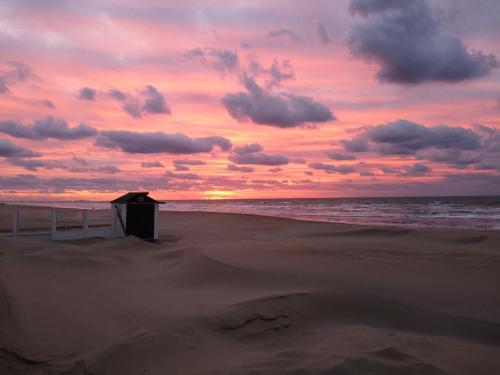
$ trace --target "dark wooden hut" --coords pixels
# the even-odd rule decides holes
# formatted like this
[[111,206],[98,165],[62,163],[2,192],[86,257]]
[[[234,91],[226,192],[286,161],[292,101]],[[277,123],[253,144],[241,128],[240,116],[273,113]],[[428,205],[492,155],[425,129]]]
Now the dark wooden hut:
[[113,214],[113,226],[115,229],[115,237],[131,235],[147,240],[158,240],[159,236],[159,205],[163,203],[148,196],[149,192],[129,192],[112,201],[111,202]]

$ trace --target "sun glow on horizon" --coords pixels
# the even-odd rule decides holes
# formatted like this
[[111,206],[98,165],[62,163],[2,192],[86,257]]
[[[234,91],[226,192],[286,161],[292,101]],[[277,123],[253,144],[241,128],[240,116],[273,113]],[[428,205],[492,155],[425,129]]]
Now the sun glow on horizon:
[[206,197],[206,199],[211,200],[222,200],[232,198],[234,198],[235,194],[236,193],[232,191],[212,190],[211,191],[207,191],[204,193]]

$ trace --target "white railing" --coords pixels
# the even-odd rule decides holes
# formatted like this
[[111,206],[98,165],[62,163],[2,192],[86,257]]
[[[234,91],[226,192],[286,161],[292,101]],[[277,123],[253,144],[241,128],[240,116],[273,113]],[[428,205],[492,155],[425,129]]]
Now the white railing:
[[21,237],[23,238],[51,240],[71,240],[100,237],[108,239],[115,238],[115,229],[112,224],[98,227],[89,227],[88,210],[82,210],[82,217],[81,226],[67,226],[58,228],[58,212],[62,210],[51,209],[50,224],[50,231],[36,230],[29,232],[22,232],[20,223],[21,223],[20,209],[16,209],[13,211],[12,222],[12,236],[15,238]]

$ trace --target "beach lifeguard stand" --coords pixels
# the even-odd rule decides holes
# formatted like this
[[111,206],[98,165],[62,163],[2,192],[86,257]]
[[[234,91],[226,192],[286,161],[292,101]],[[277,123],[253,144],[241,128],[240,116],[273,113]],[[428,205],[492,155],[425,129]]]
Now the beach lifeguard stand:
[[159,239],[159,205],[163,203],[148,196],[149,192],[129,192],[110,202],[112,207],[113,221],[114,237],[124,237],[128,235],[133,235],[140,238],[153,241]]

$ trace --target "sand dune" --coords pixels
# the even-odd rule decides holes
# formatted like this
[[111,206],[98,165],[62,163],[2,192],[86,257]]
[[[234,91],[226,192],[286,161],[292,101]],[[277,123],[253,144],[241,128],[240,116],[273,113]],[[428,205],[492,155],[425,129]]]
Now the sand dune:
[[[331,374],[335,375],[480,374],[500,374],[500,232],[402,230],[395,228],[370,228],[243,215],[162,212],[160,243],[148,243],[132,237],[126,239],[55,242],[0,238],[0,374]],[[35,208],[36,225],[43,223],[47,209]]]

